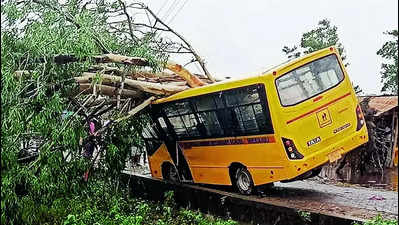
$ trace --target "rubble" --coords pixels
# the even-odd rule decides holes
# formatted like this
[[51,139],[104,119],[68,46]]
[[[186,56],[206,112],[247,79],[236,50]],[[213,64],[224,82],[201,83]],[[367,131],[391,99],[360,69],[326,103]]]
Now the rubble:
[[395,149],[397,152],[398,134],[398,96],[359,96],[359,101],[366,120],[366,124],[368,129],[369,138],[369,142],[355,151],[348,153],[338,164],[336,168],[337,174],[347,163],[353,172],[360,172],[360,174],[377,172],[382,174],[384,169],[393,167],[395,159]]

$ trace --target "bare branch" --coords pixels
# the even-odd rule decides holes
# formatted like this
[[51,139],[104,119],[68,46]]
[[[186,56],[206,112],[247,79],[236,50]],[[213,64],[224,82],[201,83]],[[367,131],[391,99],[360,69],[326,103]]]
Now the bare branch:
[[139,105],[134,108],[130,111],[129,111],[127,116],[120,118],[115,121],[115,123],[117,123],[123,120],[130,118],[132,116],[133,116],[146,107],[151,104],[151,102],[155,100],[155,97],[153,96],[149,98]]
[[126,16],[128,24],[131,37],[134,41],[135,42],[137,41],[133,32],[133,30],[131,18],[127,11],[125,3],[121,0],[118,0],[121,5],[123,9],[123,11]]
[[154,29],[160,31],[171,32],[170,30],[157,27],[148,25],[147,24],[139,23],[134,23],[135,26],[140,26],[149,28]]
[[214,82],[216,81],[213,76],[211,76],[209,72],[205,66],[205,64],[201,57],[199,56],[193,48],[180,34],[175,31],[161,20],[153,11],[143,4],[141,3],[135,3],[141,6],[141,8],[142,8],[149,12],[156,20],[158,22],[164,26],[172,33],[178,37],[179,39],[183,41],[192,52],[194,56],[200,65],[203,70],[205,74],[210,80]]

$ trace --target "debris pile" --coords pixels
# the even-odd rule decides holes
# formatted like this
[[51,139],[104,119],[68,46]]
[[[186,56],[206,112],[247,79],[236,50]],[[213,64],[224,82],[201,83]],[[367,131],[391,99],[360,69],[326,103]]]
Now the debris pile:
[[[138,107],[137,110],[146,107],[138,104],[143,103],[150,104],[154,99],[171,95],[185,90],[191,88],[202,86],[208,84],[213,83],[211,79],[204,75],[190,73],[189,71],[179,64],[172,62],[168,62],[164,64],[165,70],[161,72],[155,73],[141,69],[136,69],[150,65],[145,58],[124,56],[115,54],[106,54],[99,56],[94,56],[95,64],[90,67],[88,71],[82,73],[74,77],[79,87],[79,92],[73,96],[91,95],[91,98],[83,101],[78,104],[76,98],[75,105],[79,105],[84,108],[92,108],[95,106],[96,111],[101,111],[102,107],[97,106],[114,105],[119,109],[121,114],[134,107]],[[65,64],[78,61],[78,59],[73,56],[60,55],[53,58],[56,64]],[[30,74],[33,71],[16,71],[15,73],[18,77]],[[129,102],[129,107],[121,107],[122,102]],[[98,114],[92,111],[91,115]],[[87,109],[82,111],[88,111]]]
[[397,149],[398,137],[398,121],[397,116],[398,104],[398,100],[397,96],[366,96],[364,97],[359,97],[359,101],[366,120],[366,124],[368,129],[369,141],[366,145],[360,147],[357,151],[353,151],[347,154],[340,162],[336,170],[338,174],[347,163],[353,172],[360,172],[361,174],[378,172],[382,174],[384,169],[392,167],[395,156],[395,149]]
[[[89,124],[91,120],[98,123],[95,133],[99,136],[105,133],[111,126],[136,114],[152,103],[155,99],[168,96],[188,89],[213,83],[211,79],[204,75],[193,74],[179,64],[172,62],[163,63],[165,70],[157,73],[145,69],[149,64],[147,60],[143,58],[125,56],[114,54],[107,54],[93,57],[95,64],[91,65],[88,70],[72,78],[76,83],[78,87],[76,91],[70,94],[69,99],[71,107],[65,109],[63,119],[78,115],[85,119],[81,122]],[[21,148],[21,160],[31,160],[37,157],[38,153],[38,147],[30,144]],[[83,60],[70,55],[61,55],[53,57],[55,64],[66,64]],[[20,77],[25,76],[29,76],[35,71],[15,71],[15,76]],[[24,138],[28,143],[42,139],[32,136]],[[36,59],[37,63],[42,63],[43,59]]]
[[80,90],[87,94],[88,93],[100,93],[109,97],[118,96],[125,98],[141,98],[146,95],[167,96],[187,89],[191,87],[196,87],[211,83],[211,80],[202,75],[194,75],[180,65],[175,63],[168,62],[164,67],[174,73],[163,72],[157,73],[152,73],[148,71],[138,71],[132,72],[122,70],[117,67],[111,67],[107,64],[114,63],[121,63],[126,65],[143,66],[149,65],[145,59],[111,54],[106,55],[96,57],[101,64],[97,64],[91,67],[88,71],[77,77],[74,78],[79,84]]
[[387,167],[393,167],[394,150],[397,144],[397,134],[398,130],[397,125],[397,111],[398,101],[397,96],[368,96],[360,98],[361,103],[367,124],[369,136],[369,142],[365,149],[368,154],[367,160],[371,163],[373,167],[382,170]]

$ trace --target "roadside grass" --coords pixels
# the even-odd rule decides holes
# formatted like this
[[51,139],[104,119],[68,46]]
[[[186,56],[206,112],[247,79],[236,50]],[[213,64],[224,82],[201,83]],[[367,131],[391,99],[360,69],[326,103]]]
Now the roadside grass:
[[[162,203],[145,200],[130,197],[115,192],[104,197],[96,196],[93,203],[93,197],[88,196],[82,199],[70,199],[62,204],[70,206],[59,211],[65,215],[59,221],[64,225],[84,225],[88,224],[105,225],[114,225],[118,224],[125,225],[153,224],[160,225],[196,224],[201,225],[211,224],[218,225],[236,225],[237,222],[230,220],[226,220],[209,215],[206,215],[198,211],[194,211],[182,208],[178,208],[174,200],[174,192],[165,192],[165,197]],[[68,212],[67,216],[64,212]],[[101,204],[96,204],[101,202]]]
[[[376,217],[364,223],[361,225],[394,225],[398,225],[398,221],[393,219],[389,220],[390,219],[383,219],[381,215],[377,215]],[[360,223],[356,223],[353,225],[360,225],[362,224],[358,224]]]

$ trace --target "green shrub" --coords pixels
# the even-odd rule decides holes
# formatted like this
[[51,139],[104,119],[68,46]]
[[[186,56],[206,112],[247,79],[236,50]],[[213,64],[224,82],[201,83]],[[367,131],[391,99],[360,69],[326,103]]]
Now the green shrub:
[[[397,220],[393,220],[392,218],[392,220],[384,219],[380,216],[382,215],[379,215],[377,216],[371,220],[368,221],[363,224],[364,225],[398,225],[398,221]],[[357,223],[356,223],[353,225],[361,225]]]

